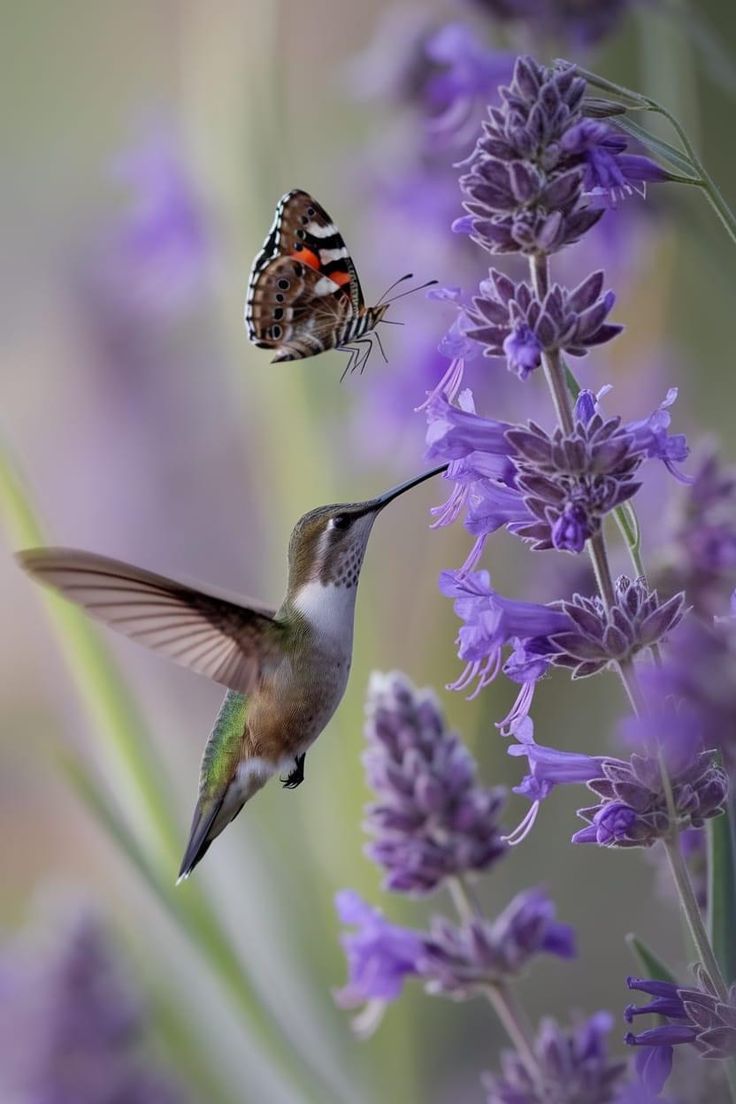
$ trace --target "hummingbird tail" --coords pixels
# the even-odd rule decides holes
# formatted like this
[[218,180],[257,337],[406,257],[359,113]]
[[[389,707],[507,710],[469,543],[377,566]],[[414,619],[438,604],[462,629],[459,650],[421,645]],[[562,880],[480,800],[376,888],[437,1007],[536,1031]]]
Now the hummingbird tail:
[[216,796],[208,797],[200,795],[194,812],[189,839],[177,878],[177,885],[187,879],[206,853],[212,842],[239,813],[247,801],[260,790],[274,771],[276,765],[267,763],[260,758],[252,757],[241,764],[225,790]]

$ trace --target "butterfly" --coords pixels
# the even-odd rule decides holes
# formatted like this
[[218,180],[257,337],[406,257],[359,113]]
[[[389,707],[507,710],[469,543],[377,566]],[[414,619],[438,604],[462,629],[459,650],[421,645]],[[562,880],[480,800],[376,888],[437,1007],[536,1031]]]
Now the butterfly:
[[[376,337],[383,359],[387,361],[376,327],[384,318],[390,304],[402,295],[386,301],[386,295],[399,284],[412,277],[411,272],[393,283],[375,307],[366,306],[356,269],[342,235],[322,206],[303,190],[292,190],[284,195],[277,204],[273,223],[251,269],[245,307],[245,323],[250,341],[259,347],[275,350],[273,363],[310,357],[332,348],[348,351],[349,359],[341,378],[359,368],[362,373],[372,350],[372,338]],[[434,279],[422,287],[438,282]]]

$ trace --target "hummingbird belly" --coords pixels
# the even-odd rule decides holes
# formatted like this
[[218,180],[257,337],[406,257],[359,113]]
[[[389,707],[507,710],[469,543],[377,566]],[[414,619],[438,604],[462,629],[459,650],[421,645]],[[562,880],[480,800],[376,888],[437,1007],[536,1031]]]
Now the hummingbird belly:
[[273,675],[251,700],[248,712],[248,731],[250,748],[253,755],[286,768],[293,759],[307,750],[327,725],[344,694],[349,674],[351,656],[342,649],[318,648],[307,658],[285,657]]

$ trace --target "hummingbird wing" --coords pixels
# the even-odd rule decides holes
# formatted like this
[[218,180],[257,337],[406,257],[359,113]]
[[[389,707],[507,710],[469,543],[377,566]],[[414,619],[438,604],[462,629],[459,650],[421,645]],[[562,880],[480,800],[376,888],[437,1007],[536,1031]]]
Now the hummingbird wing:
[[243,694],[253,691],[263,670],[277,653],[279,623],[274,620],[274,611],[258,605],[247,606],[110,558],[72,549],[43,548],[24,551],[18,554],[19,563],[33,576],[83,607],[93,616],[120,632],[194,671]]

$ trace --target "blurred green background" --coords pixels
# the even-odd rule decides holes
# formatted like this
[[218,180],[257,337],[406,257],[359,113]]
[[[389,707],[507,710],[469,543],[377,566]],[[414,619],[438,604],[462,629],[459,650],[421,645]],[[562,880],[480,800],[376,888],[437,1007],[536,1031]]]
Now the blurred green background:
[[[400,360],[372,361],[365,376],[338,386],[341,354],[271,368],[267,353],[249,347],[241,322],[247,272],[282,192],[298,185],[320,197],[351,243],[368,298],[407,269],[452,284],[453,272],[432,270],[411,224],[381,246],[381,222],[356,185],[356,167],[390,122],[391,107],[351,96],[351,62],[373,37],[390,4],[247,0],[111,2],[3,3],[3,222],[0,439],[15,460],[50,543],[77,546],[277,603],[283,591],[287,537],[297,516],[315,505],[371,495],[422,468],[421,439],[407,412],[406,431],[369,455],[356,442],[362,406],[376,376],[405,370]],[[375,1038],[358,1043],[329,995],[346,975],[332,899],[339,887],[353,886],[396,918],[420,926],[434,905],[387,899],[363,850],[362,700],[369,671],[402,667],[417,684],[441,687],[458,674],[453,611],[435,588],[440,569],[461,564],[469,544],[459,527],[428,534],[426,510],[444,491],[426,486],[381,516],[366,559],[358,603],[354,665],[346,700],[311,754],[307,784],[292,794],[269,786],[216,845],[167,913],[69,787],[56,762],[59,749],[74,748],[146,839],[145,811],[124,791],[119,766],[78,698],[36,589],[17,570],[9,530],[0,557],[0,835],[2,846],[0,924],[9,937],[36,913],[52,929],[58,898],[92,901],[110,923],[151,1008],[152,1030],[164,1061],[179,1068],[193,1101],[473,1101],[481,1098],[477,1074],[493,1065],[503,1036],[482,1003],[453,1006],[412,991],[391,1009]],[[605,363],[604,378],[615,380],[628,414],[647,413],[673,381],[681,388],[675,423],[693,437],[715,432],[733,457],[733,255],[700,197],[674,189],[658,198],[643,247],[618,260],[616,318],[628,327]],[[674,904],[652,895],[652,864],[644,855],[569,848],[577,797],[559,793],[543,809],[539,829],[479,886],[490,913],[525,886],[544,883],[558,903],[558,916],[578,927],[581,954],[575,963],[542,962],[520,986],[531,1016],[624,1007],[631,962],[622,937],[635,929],[675,963],[687,961]],[[581,58],[607,75],[657,96],[685,121],[726,197],[736,198],[733,121],[736,87],[680,4],[636,4],[604,51]],[[158,127],[172,131],[203,212],[206,261],[201,286],[152,313],[137,301],[113,233],[132,202],[118,159]],[[181,847],[185,841],[203,745],[222,691],[119,638],[103,634],[163,766]],[[622,701],[613,678],[577,685],[557,676],[541,686],[535,709],[539,741],[599,752]],[[177,902],[201,891],[251,977],[259,1036],[176,923]],[[445,709],[478,758],[485,782],[515,782],[517,771],[493,729],[516,690],[499,682],[472,704],[443,691]],[[491,545],[494,582],[512,595],[560,564],[518,554],[518,546],[501,536]],[[736,9],[725,0],[692,7],[708,21],[722,50],[736,48]],[[651,532],[661,534],[661,494],[678,492],[652,472]],[[475,14],[457,4],[423,3],[428,23]],[[302,1072],[305,1056],[327,1084]],[[524,807],[513,799],[510,824]]]

